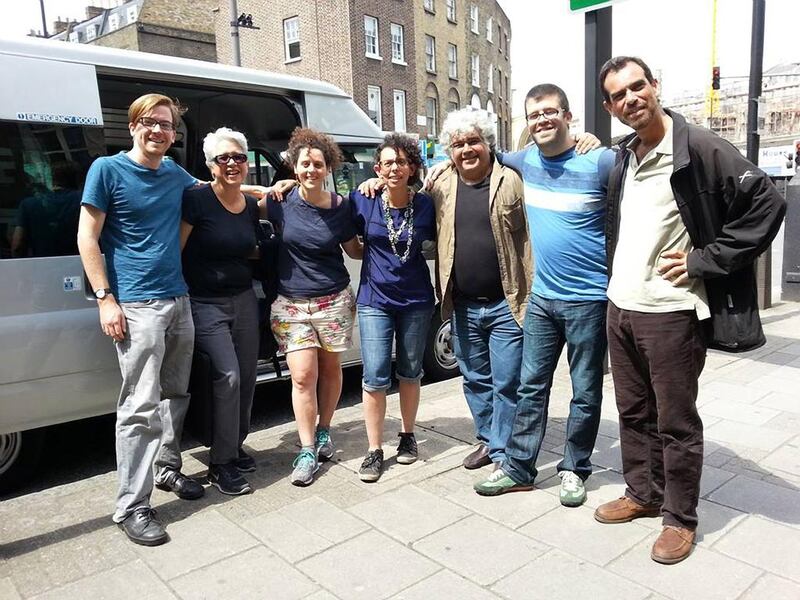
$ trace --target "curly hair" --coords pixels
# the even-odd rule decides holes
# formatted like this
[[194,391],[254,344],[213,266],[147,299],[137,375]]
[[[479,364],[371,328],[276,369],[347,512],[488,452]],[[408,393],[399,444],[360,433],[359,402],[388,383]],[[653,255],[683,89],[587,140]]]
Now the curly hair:
[[344,158],[340,149],[334,140],[330,136],[309,128],[296,127],[292,133],[288,145],[287,154],[290,168],[294,168],[298,161],[302,150],[306,149],[310,150],[315,149],[319,150],[323,155],[326,165],[331,171],[335,169],[342,163]]
[[418,143],[411,137],[401,133],[394,132],[386,135],[383,141],[377,148],[375,152],[375,164],[380,163],[380,156],[382,151],[387,148],[391,148],[397,152],[403,151],[408,159],[409,163],[415,167],[414,175],[409,178],[409,184],[413,184],[420,181],[420,172],[423,167],[423,163]]
[[496,128],[493,117],[486,111],[482,109],[476,109],[470,106],[448,113],[441,128],[439,140],[451,155],[450,145],[452,138],[457,136],[476,132],[492,151],[494,151],[496,142]]

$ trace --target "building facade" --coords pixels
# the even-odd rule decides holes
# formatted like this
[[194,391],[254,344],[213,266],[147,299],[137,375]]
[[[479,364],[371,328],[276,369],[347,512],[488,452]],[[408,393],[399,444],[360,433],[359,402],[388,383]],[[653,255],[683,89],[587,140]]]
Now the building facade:
[[[437,139],[445,113],[455,108],[470,105],[488,110],[497,117],[499,147],[510,148],[510,22],[495,0],[276,0],[266,3],[255,0],[238,0],[238,12],[252,15],[254,25],[260,29],[239,29],[241,66],[288,73],[329,81],[351,94],[356,102],[385,131],[405,131],[423,138]],[[219,62],[233,63],[233,49],[227,7],[221,7],[216,14],[216,48]]]
[[215,62],[216,54],[213,12],[217,7],[219,0],[126,0],[111,8],[86,6],[86,20],[69,22],[59,19],[54,24],[54,34],[49,38],[68,42],[98,45]]

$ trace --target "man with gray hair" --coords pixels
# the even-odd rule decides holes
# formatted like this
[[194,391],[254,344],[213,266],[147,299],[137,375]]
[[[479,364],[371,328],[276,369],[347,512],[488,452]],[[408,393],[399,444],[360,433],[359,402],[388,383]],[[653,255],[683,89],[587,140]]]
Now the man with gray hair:
[[480,445],[463,460],[464,468],[475,469],[493,463],[499,466],[505,459],[505,450],[513,427],[522,356],[523,336],[522,326],[532,282],[532,262],[522,181],[517,173],[497,162],[494,153],[496,128],[489,114],[481,110],[466,108],[450,113],[445,120],[440,138],[453,163],[433,184],[431,193],[436,209],[438,262],[437,287],[443,319],[452,318],[454,348],[463,378],[464,393],[474,420],[476,435]]

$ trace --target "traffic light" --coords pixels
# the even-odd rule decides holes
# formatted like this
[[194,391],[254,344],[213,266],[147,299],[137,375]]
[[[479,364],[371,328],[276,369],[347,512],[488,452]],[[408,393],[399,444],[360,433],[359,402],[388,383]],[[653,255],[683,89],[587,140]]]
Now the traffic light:
[[720,90],[720,66],[712,66],[712,89],[716,90]]

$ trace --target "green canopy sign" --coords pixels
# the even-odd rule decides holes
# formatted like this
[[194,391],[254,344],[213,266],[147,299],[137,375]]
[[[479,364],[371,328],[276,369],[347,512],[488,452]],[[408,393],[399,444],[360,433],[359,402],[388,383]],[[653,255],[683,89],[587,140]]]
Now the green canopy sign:
[[612,3],[612,0],[570,0],[570,10],[578,12],[586,12],[600,9],[606,7]]

